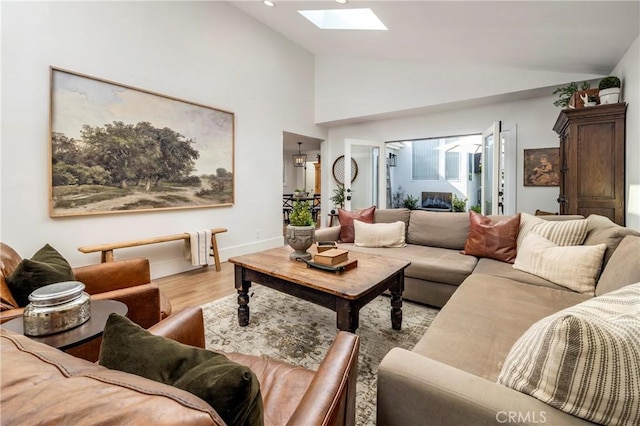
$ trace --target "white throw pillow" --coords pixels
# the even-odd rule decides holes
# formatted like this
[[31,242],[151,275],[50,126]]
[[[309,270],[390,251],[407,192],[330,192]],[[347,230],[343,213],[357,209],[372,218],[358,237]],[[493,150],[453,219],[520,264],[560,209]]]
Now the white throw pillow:
[[405,247],[405,223],[401,221],[390,223],[376,223],[372,224],[366,223],[354,219],[354,228],[355,232],[354,245],[362,247]]
[[589,246],[560,246],[531,231],[524,239],[513,265],[514,268],[543,278],[562,286],[581,293],[594,294],[602,263],[603,256],[606,248],[606,244],[601,244]]
[[640,425],[640,321],[640,282],[594,298],[546,317],[532,325],[517,341],[506,358],[497,383],[529,395],[571,415],[599,424],[614,425]]
[[521,213],[521,218],[519,232],[517,240],[518,250],[519,250],[524,239],[529,232],[534,232],[538,234],[560,246],[566,246],[581,245],[586,237],[588,224],[587,219],[561,220],[545,220],[535,216],[525,213]]

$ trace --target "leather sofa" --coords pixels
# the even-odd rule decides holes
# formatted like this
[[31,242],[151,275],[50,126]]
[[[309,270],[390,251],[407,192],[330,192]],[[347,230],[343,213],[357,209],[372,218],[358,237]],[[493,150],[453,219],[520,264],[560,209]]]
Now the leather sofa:
[[[128,308],[128,317],[133,321],[144,328],[148,328],[171,314],[171,303],[160,291],[157,285],[151,283],[149,259],[140,258],[126,260],[118,261],[73,268],[75,279],[85,284],[85,291],[90,294],[92,300],[115,300],[125,303]],[[0,323],[22,316],[23,308],[18,306],[4,278],[13,272],[22,259],[18,253],[6,244],[0,242]],[[92,361],[97,361],[99,351],[100,339],[96,339],[90,342],[68,350],[76,356]]]
[[[3,424],[92,424],[221,425],[225,424],[215,411],[201,399],[185,391],[124,372],[112,370],[72,356],[4,329],[0,329],[0,346],[2,361],[0,397]],[[264,425],[353,425],[355,421],[355,389],[359,343],[359,336],[340,331],[316,372],[264,357],[239,354],[226,354],[231,360],[248,366],[258,377],[263,398]],[[187,308],[150,327],[151,333],[170,338],[185,344],[200,347],[205,347],[203,316],[201,308]]]

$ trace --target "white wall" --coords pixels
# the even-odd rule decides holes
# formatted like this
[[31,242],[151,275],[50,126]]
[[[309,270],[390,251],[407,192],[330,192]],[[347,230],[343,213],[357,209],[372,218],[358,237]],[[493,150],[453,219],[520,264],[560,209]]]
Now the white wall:
[[626,121],[626,211],[626,226],[640,230],[640,36],[635,41],[624,56],[611,73],[622,80],[622,101],[628,103]]
[[[557,85],[563,85],[568,82],[589,80],[601,77],[600,75],[585,73],[571,73],[492,66],[477,66],[469,67],[459,63],[448,65],[440,63],[436,64],[413,63],[346,57],[319,55],[316,59],[316,78],[315,117],[317,123],[329,123],[347,119],[399,111],[405,111],[467,100],[487,97]],[[455,85],[441,84],[455,80]]]
[[[98,262],[99,254],[85,255],[77,251],[78,246],[149,237],[214,227],[227,227],[229,232],[218,237],[222,258],[281,244],[282,131],[324,138],[325,132],[313,124],[314,59],[312,55],[223,2],[2,2],[2,132],[0,238],[27,258],[48,241],[75,266]],[[49,66],[57,67],[234,112],[235,120],[235,205],[231,207],[61,218],[50,218],[48,214]],[[182,244],[178,242],[116,251],[118,258],[145,256],[151,259],[153,277],[163,276],[190,268],[190,264],[182,258]]]
[[[328,143],[323,149],[323,155],[332,161],[343,153],[344,138],[388,141],[480,133],[494,121],[501,120],[509,128],[517,128],[517,196],[516,211],[532,213],[536,210],[558,211],[558,187],[524,187],[523,182],[523,161],[524,149],[559,147],[558,137],[552,129],[560,109],[552,105],[558,96],[550,95],[511,102],[492,103],[479,107],[448,105],[447,111],[420,114],[403,118],[375,119],[366,115],[383,113],[390,111],[404,111],[431,105],[436,101],[444,102],[506,92],[505,86],[484,88],[478,92],[462,83],[494,80],[480,79],[478,75],[461,77],[461,86],[450,88],[451,93],[429,92],[425,82],[431,78],[427,70],[417,71],[418,65],[396,64],[375,64],[371,60],[323,57],[316,60],[316,119],[321,122],[348,120],[359,117],[362,122],[356,124],[334,125],[330,128]],[[623,101],[628,103],[626,126],[626,171],[627,203],[626,226],[640,230],[640,109],[640,42],[637,38],[625,55],[611,72],[623,80]],[[567,75],[521,72],[519,84],[510,73],[506,74],[507,87],[533,88],[551,84],[563,85],[563,81],[592,80],[597,85],[599,79],[594,75]],[[322,188],[330,188],[325,193],[330,194],[336,183],[324,174]],[[421,191],[419,182],[413,182],[406,193],[416,196]],[[410,174],[411,170],[399,170],[395,168],[391,177]],[[443,187],[430,189],[448,191],[446,182]],[[330,204],[323,199],[324,206]]]
[[[331,161],[342,153],[345,138],[385,141],[392,141],[436,137],[465,134],[481,133],[495,121],[501,120],[511,128],[517,127],[517,211],[527,212],[532,214],[538,209],[549,211],[558,211],[558,187],[524,187],[522,166],[524,149],[555,147],[559,146],[558,136],[552,129],[560,110],[552,104],[557,97],[550,95],[544,97],[449,111],[402,118],[372,121],[363,123],[331,127],[329,134],[327,153]],[[334,188],[336,183],[331,180],[322,185]],[[411,194],[417,195],[418,191],[414,184]],[[395,169],[394,173],[404,173]]]

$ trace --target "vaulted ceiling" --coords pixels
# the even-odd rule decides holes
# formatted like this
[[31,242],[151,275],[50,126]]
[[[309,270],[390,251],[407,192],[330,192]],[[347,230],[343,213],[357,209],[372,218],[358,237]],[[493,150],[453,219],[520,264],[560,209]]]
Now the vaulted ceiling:
[[[330,0],[322,1],[274,1],[276,7],[267,7],[260,1],[230,1],[234,6],[311,52],[320,55],[361,57],[365,58],[426,63],[491,64],[534,70],[549,70],[601,74],[609,73],[640,33],[640,2],[636,1],[364,1],[352,0],[343,5]],[[387,27],[389,31],[320,30],[298,13],[299,9],[371,8]]]
[[[640,1],[632,1],[371,1],[349,0],[347,4],[341,5],[332,0],[318,1],[274,1],[276,7],[267,7],[260,1],[228,1],[234,6],[315,55],[325,58],[357,58],[378,61],[439,66],[459,65],[473,71],[474,67],[504,67],[533,71],[588,75],[606,75],[611,71],[640,33]],[[317,28],[300,14],[299,9],[371,8],[387,27],[387,31],[323,30]],[[297,136],[290,141],[290,149],[297,148],[295,142],[302,139]],[[442,85],[456,82],[441,81]]]

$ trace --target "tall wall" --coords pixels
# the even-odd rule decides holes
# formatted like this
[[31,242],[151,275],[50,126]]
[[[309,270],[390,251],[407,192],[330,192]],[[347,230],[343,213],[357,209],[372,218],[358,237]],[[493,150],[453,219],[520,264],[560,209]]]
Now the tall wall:
[[[361,58],[350,58],[321,55],[316,58],[316,80],[315,115],[317,123],[331,123],[347,119],[410,110],[511,93],[564,84],[571,81],[590,80],[601,76],[595,74],[558,72],[542,70],[529,70],[499,66],[467,66],[463,64],[432,64],[377,60]],[[454,80],[456,84],[446,84]]]
[[[313,124],[314,59],[311,54],[223,2],[2,2],[2,112],[0,238],[28,258],[45,243],[50,242],[75,266],[97,262],[99,254],[87,255],[77,252],[77,246],[149,237],[214,227],[227,227],[229,232],[219,237],[222,258],[281,244],[282,134],[286,131],[325,139],[325,131]],[[235,113],[235,206],[227,207],[57,218],[50,218],[48,213],[49,163],[49,66],[66,69]],[[162,276],[191,268],[182,255],[182,242],[122,250],[119,257],[147,256],[152,261],[152,276]]]
[[[423,68],[420,64],[393,64],[363,59],[320,57],[316,60],[316,121],[330,124],[328,144],[323,148],[323,157],[331,161],[343,153],[345,138],[379,141],[391,141],[481,133],[494,121],[503,121],[509,129],[517,128],[517,195],[516,210],[532,213],[536,210],[558,211],[558,187],[525,187],[523,183],[523,163],[524,149],[559,147],[558,137],[552,129],[560,110],[552,104],[557,98],[548,90],[549,95],[541,94],[541,88],[562,86],[569,81],[590,80],[597,85],[600,76],[589,74],[563,74],[547,72],[524,72],[505,69],[500,75],[501,86],[483,84],[499,81],[489,78],[484,73],[497,71],[485,70],[469,75],[466,69],[450,70],[455,76],[459,74],[460,84],[449,88],[447,93],[439,86],[430,91],[429,82],[436,81],[442,71]],[[626,148],[627,226],[640,230],[640,152],[640,43],[637,38],[611,73],[623,79],[623,101],[628,102]],[[528,90],[534,97],[522,100],[506,101],[509,90]],[[336,184],[328,173],[324,173],[323,180],[324,193],[329,195]],[[435,191],[451,191],[446,186],[426,184]],[[411,186],[413,195],[417,195],[420,182],[413,182]],[[477,106],[479,99],[484,96],[487,104]],[[405,116],[400,118],[379,118],[401,114]],[[439,102],[446,102],[434,108],[429,107]],[[482,80],[482,85],[468,86]],[[427,107],[431,112],[418,112]],[[323,205],[329,205],[328,200],[323,199]],[[339,124],[353,121],[357,124]],[[416,111],[414,115],[408,116],[410,111]]]
[[[517,128],[516,203],[516,210],[533,214],[538,209],[549,211],[558,211],[558,187],[525,187],[523,181],[523,167],[524,149],[559,147],[558,136],[552,129],[560,110],[552,104],[556,97],[550,95],[531,99],[493,104],[478,107],[457,109],[444,112],[418,115],[410,117],[373,121],[357,124],[332,127],[329,133],[329,157],[333,158],[342,154],[344,138],[352,138],[379,141],[391,141],[426,138],[466,134],[481,133],[490,126],[493,121],[503,121],[508,128]],[[425,182],[423,191],[432,191],[447,190],[440,187],[434,187]],[[418,194],[416,187],[420,182],[413,182],[414,195]]]
[[626,124],[626,192],[627,196],[626,203],[627,207],[626,226],[640,230],[640,166],[640,111],[640,36],[635,41],[624,56],[611,73],[619,77],[622,81],[622,100],[628,104]]

